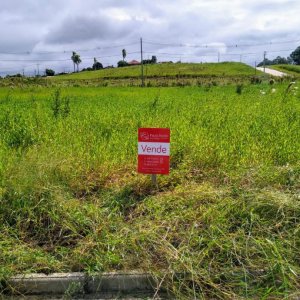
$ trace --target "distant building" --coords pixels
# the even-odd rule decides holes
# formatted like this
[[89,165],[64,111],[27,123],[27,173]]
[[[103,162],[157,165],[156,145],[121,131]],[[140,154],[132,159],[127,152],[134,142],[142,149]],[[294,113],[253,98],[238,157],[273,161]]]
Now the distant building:
[[133,60],[129,62],[128,63],[129,66],[136,65],[140,65],[140,62],[136,60]]

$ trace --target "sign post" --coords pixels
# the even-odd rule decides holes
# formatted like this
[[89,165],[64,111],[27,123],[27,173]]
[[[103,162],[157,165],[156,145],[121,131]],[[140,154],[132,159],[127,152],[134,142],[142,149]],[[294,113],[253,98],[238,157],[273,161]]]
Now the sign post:
[[152,174],[151,177],[152,182],[153,186],[157,186],[157,175],[156,174]]
[[170,128],[138,128],[138,172],[145,174],[152,174],[152,181],[153,185],[157,186],[156,177],[157,174],[163,174],[168,175],[170,168]]

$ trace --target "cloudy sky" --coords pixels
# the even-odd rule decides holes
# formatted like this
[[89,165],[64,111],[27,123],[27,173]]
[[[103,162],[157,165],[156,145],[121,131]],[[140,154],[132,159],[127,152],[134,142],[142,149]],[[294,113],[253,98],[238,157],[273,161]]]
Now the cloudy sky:
[[140,59],[140,37],[143,37],[144,58],[156,55],[159,61],[205,62],[210,61],[242,61],[251,65],[262,60],[263,52],[267,50],[267,57],[288,56],[300,43],[300,0],[172,0],[62,0],[0,0],[0,75],[17,72],[31,74],[38,71],[42,74],[47,67],[58,71],[72,71],[71,51],[76,51],[81,55],[82,61],[81,68],[91,66],[95,57],[105,66],[115,64],[122,59],[121,51],[124,47],[127,52],[126,60]]

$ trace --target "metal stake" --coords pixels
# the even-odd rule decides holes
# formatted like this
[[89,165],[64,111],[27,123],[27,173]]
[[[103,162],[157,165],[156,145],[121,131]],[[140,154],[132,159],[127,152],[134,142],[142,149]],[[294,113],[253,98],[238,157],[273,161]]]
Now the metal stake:
[[157,183],[157,175],[156,174],[152,174],[151,177],[152,181],[152,185],[156,187],[158,186]]

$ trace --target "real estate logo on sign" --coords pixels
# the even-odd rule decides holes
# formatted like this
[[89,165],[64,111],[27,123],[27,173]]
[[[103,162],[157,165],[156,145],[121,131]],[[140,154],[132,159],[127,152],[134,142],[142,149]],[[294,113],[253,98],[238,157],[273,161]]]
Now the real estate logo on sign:
[[169,174],[170,164],[170,128],[139,128],[138,133],[138,172],[146,174]]

